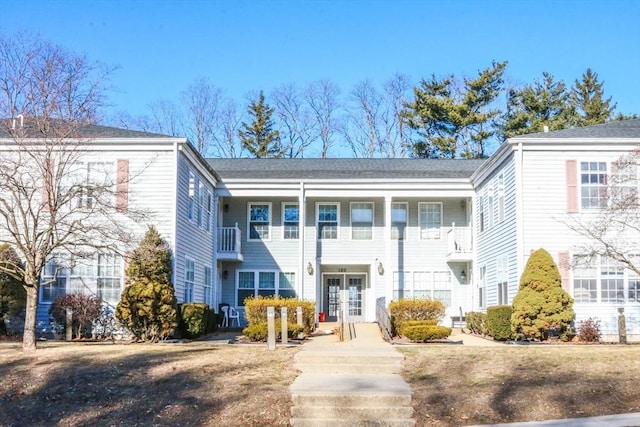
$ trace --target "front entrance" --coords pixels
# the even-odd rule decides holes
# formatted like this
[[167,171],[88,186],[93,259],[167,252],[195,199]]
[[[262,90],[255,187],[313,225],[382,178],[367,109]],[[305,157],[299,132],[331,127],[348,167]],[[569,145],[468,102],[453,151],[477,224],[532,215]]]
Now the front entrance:
[[326,320],[330,322],[338,321],[340,313],[344,313],[344,320],[350,322],[357,322],[364,321],[365,310],[366,276],[362,274],[325,274],[323,277],[323,308],[326,314]]

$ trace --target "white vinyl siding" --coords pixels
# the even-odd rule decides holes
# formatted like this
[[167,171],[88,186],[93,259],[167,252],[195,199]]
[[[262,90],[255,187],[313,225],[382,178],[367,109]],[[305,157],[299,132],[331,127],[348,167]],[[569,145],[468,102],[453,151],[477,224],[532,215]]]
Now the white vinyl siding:
[[421,202],[419,205],[419,219],[420,239],[424,240],[427,239],[441,239],[442,213],[442,203],[438,202]]
[[369,202],[352,202],[350,206],[351,210],[351,238],[354,240],[371,240],[373,235],[373,220],[374,214],[373,207],[373,203]]

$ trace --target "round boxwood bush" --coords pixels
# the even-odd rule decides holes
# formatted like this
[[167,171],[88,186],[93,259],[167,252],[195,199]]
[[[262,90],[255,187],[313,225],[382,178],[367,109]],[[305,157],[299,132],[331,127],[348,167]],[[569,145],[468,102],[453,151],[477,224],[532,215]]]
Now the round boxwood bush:
[[416,342],[426,342],[428,341],[444,339],[450,336],[452,329],[448,327],[433,325],[413,325],[413,326],[404,326],[404,336],[409,339]]

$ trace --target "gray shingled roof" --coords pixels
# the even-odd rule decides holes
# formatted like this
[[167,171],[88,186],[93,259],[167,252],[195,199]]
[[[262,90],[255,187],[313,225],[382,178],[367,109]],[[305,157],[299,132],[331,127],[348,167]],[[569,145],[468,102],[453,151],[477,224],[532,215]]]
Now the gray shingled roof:
[[[82,138],[169,138],[172,136],[148,132],[91,124],[79,125],[69,137]],[[2,119],[0,122],[0,138],[12,138],[11,129],[13,122],[11,119]],[[23,136],[37,138],[43,136],[38,132],[38,128],[29,119],[24,119],[24,129],[27,133]],[[19,126],[18,121],[15,125]]]
[[326,159],[306,158],[308,159],[207,159],[208,164],[224,179],[355,179],[373,179],[380,178],[385,179],[438,178],[445,179],[468,178],[485,160],[417,159],[356,159],[352,158]]
[[640,138],[640,119],[631,119],[629,120],[608,122],[604,124],[547,132],[542,132],[516,136],[512,139],[529,138],[550,138],[548,139],[560,138]]

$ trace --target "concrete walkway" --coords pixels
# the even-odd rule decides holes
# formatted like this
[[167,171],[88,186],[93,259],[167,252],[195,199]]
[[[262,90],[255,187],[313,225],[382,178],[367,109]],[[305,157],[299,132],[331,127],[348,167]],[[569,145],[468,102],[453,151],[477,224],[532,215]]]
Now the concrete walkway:
[[[337,335],[316,335],[303,345],[302,350],[295,355],[295,367],[302,371],[290,387],[293,404],[290,421],[292,426],[390,426],[407,427],[415,425],[411,403],[411,389],[399,374],[402,369],[403,355],[383,340],[377,324],[367,323],[357,323],[355,327],[355,338],[348,341],[340,342]],[[324,324],[321,329],[331,329],[329,325]]]

